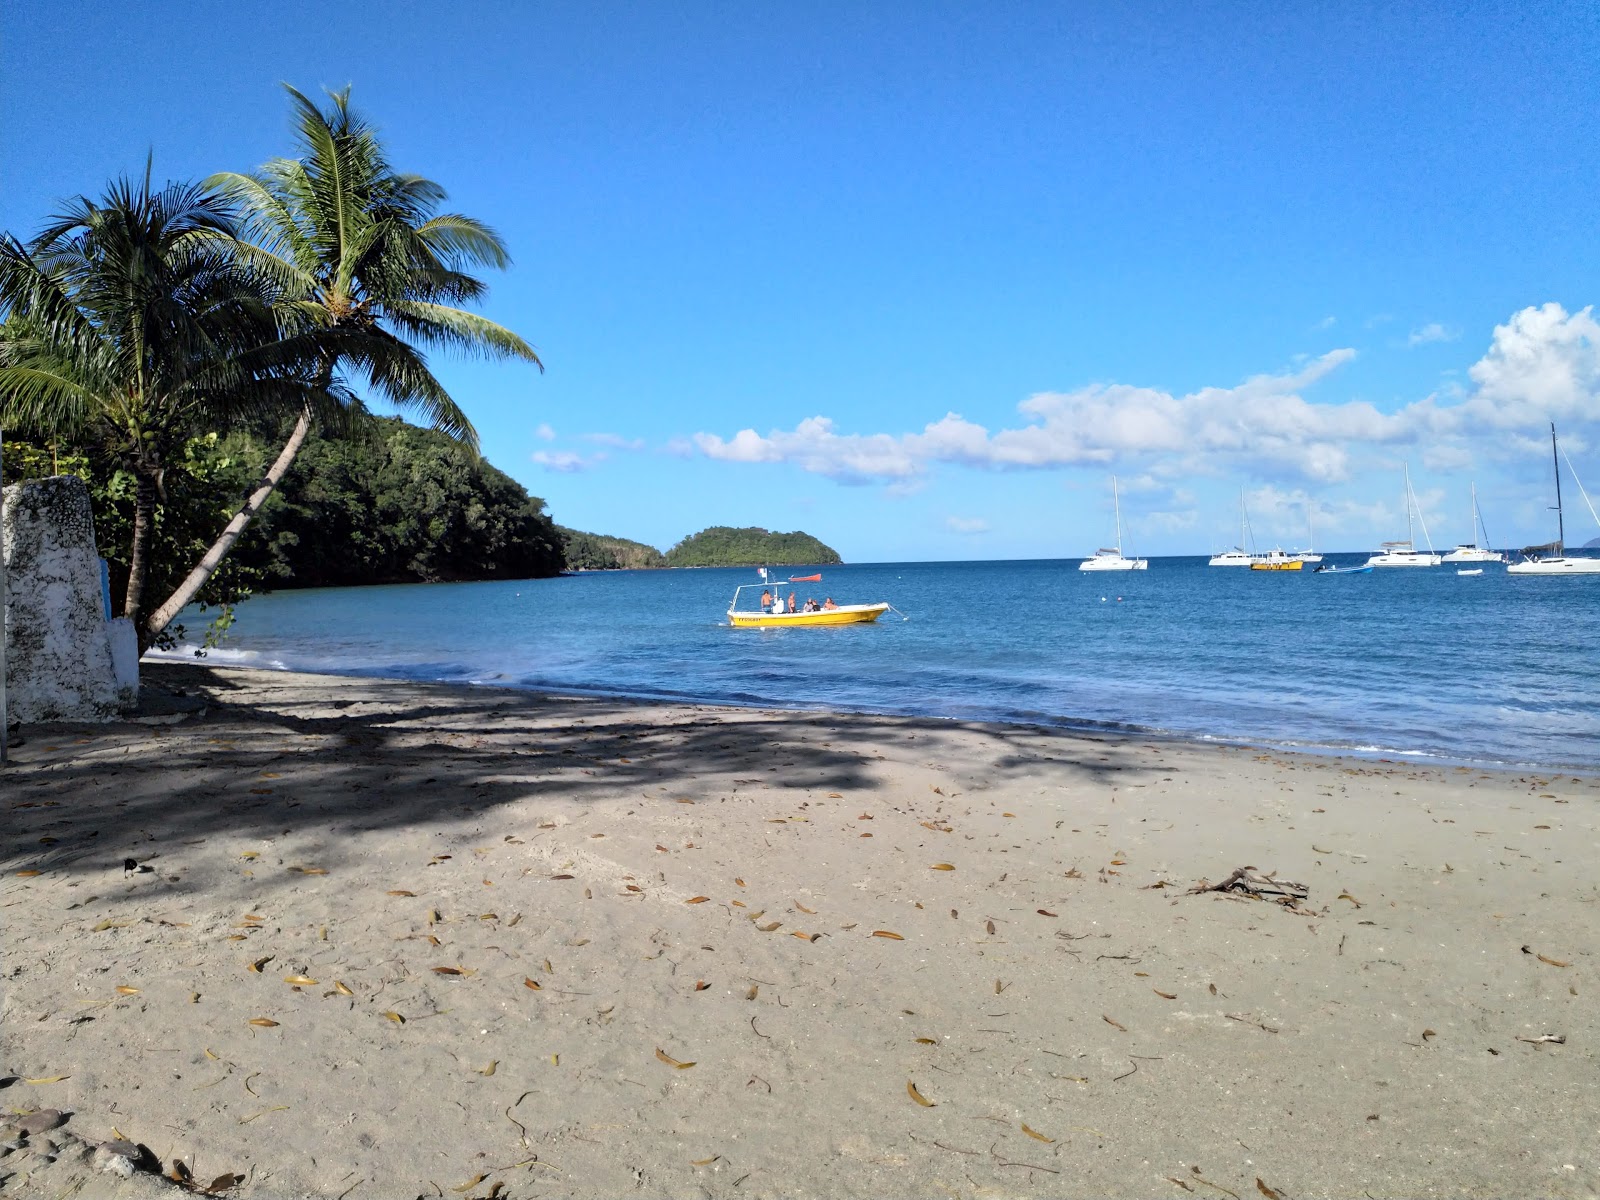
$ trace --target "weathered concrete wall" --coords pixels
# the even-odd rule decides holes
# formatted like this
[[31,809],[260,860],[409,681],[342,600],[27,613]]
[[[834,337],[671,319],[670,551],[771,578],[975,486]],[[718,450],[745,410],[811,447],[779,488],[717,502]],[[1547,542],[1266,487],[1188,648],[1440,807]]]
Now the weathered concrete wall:
[[105,612],[89,496],[85,483],[73,476],[59,476],[5,487],[0,546],[7,567],[6,655],[8,720],[25,722],[110,719],[137,700],[137,679],[119,681]]

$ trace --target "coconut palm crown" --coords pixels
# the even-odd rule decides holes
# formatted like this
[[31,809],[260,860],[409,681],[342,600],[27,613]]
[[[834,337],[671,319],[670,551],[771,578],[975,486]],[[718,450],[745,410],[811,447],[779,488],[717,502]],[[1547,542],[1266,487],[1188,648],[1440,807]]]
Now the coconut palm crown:
[[8,426],[100,445],[137,480],[124,615],[140,622],[156,508],[168,467],[188,437],[278,419],[349,399],[341,386],[323,387],[315,368],[338,340],[283,326],[277,306],[283,296],[276,282],[235,254],[230,206],[217,192],[188,183],[152,189],[148,166],[143,181],[116,180],[99,200],[76,197],[26,246],[8,234],[0,239],[0,418]]
[[[379,397],[477,449],[477,437],[470,421],[429,369],[422,347],[530,362],[544,369],[534,349],[515,333],[459,306],[482,299],[487,286],[469,271],[480,267],[505,268],[511,262],[503,241],[489,226],[465,215],[439,212],[446,190],[428,178],[393,171],[375,130],[349,106],[349,88],[329,94],[326,109],[286,84],[293,111],[298,157],[271,160],[255,173],[220,173],[205,181],[235,203],[242,217],[243,254],[252,265],[275,278],[291,298],[289,306],[302,326],[332,334],[349,350],[322,356],[317,377],[331,389],[338,389],[347,374],[360,374]],[[309,431],[314,410],[306,409],[265,478],[191,575],[149,619],[163,629],[197,594],[288,469]]]

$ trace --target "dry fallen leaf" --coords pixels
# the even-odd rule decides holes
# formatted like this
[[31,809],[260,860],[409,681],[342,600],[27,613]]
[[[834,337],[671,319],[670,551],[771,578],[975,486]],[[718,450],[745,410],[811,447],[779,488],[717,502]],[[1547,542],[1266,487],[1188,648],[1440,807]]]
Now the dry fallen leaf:
[[390,1011],[383,1011],[382,1016],[397,1024],[405,1024],[405,1018],[397,1012]]
[[35,877],[43,874],[42,870],[34,869],[24,869],[16,871],[16,875],[22,877]]
[[531,990],[542,990],[542,985],[535,981],[529,977],[525,977],[524,982],[524,986]]
[[660,1061],[677,1069],[689,1069],[697,1064],[693,1061],[680,1061],[668,1055],[658,1047],[655,1052],[655,1057]]
[[703,979],[695,982],[694,989],[697,992],[707,990],[711,985]]
[[247,965],[247,970],[256,973],[261,973],[262,969],[268,962],[272,961],[275,956],[265,956]]
[[937,1043],[936,1039],[920,1037],[915,1039],[915,1043],[926,1045],[936,1045]]
[[120,994],[125,995],[135,995],[140,993],[140,988],[122,985],[116,987],[116,991]]
[[484,1068],[480,1069],[478,1073],[487,1077],[495,1074],[499,1060],[493,1060]]
[[284,977],[284,982],[296,986],[313,986],[317,984],[316,980],[303,975],[294,975]]
[[328,874],[328,870],[318,867],[295,866],[288,869],[306,875],[324,875]]
[[1025,1134],[1034,1139],[1047,1144],[1051,1144],[1056,1140],[1040,1133],[1032,1129],[1025,1123],[1021,1123],[1021,1129]]
[[1127,1032],[1127,1027],[1123,1025],[1119,1022],[1108,1016],[1103,1014],[1102,1020],[1123,1032]]
[[1177,1000],[1177,994],[1164,992],[1159,989],[1151,989],[1159,996],[1165,999],[1172,1000]]
[[385,893],[390,896],[403,897],[415,897],[416,893],[412,891],[403,889],[395,889]]
[[708,901],[709,897],[701,895],[686,899],[683,904],[692,905],[703,903]]
[[746,999],[752,1001],[756,999],[759,992],[759,985],[753,985],[748,990],[746,994]]
[[816,910],[808,908],[797,900],[793,901],[796,908],[803,913],[810,915],[815,915]]
[[930,869],[940,871],[951,871],[955,870],[954,864],[942,862],[931,865]]
[[58,1075],[49,1077],[28,1078],[24,1079],[24,1083],[31,1086],[39,1086],[57,1083],[70,1079],[70,1075]]
[[1257,1189],[1269,1200],[1286,1200],[1281,1193],[1267,1184],[1258,1176],[1255,1180]]
[[347,996],[351,996],[355,993],[346,985],[340,981],[335,981],[334,988],[338,993]]
[[469,970],[454,966],[439,966],[431,968],[431,971],[436,974],[448,976],[465,976],[471,973]]
[[891,940],[901,941],[905,940],[903,936],[897,933],[886,930],[875,930],[871,935],[872,937],[883,938]]
[[772,932],[780,928],[782,923],[778,921],[774,921],[764,924],[758,924],[756,927],[763,932]]
[[451,1190],[457,1193],[463,1193],[474,1188],[488,1177],[486,1173],[481,1173],[463,1184],[452,1188]]
[[277,1027],[280,1023],[268,1018],[260,1017],[249,1019],[248,1024],[254,1026],[265,1028]]
[[911,1099],[919,1105],[925,1107],[934,1107],[935,1103],[927,1099],[916,1087],[913,1081],[908,1081],[907,1085],[907,1092]]

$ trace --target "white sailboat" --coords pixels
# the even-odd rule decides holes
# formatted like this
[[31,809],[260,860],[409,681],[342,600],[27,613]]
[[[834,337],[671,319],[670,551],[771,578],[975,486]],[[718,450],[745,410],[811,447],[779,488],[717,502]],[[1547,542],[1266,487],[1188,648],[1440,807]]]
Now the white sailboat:
[[[1405,498],[1407,511],[1408,535],[1407,540],[1382,543],[1379,553],[1368,558],[1367,565],[1373,567],[1432,567],[1440,565],[1442,558],[1433,550],[1425,522],[1415,504],[1415,499],[1409,480],[1408,464],[1405,468]],[[1425,553],[1414,548],[1413,538],[1413,520],[1421,521],[1429,550]]]
[[1322,555],[1314,551],[1313,507],[1309,499],[1307,505],[1308,549],[1304,551],[1295,553],[1292,557],[1296,560],[1305,563],[1320,563],[1324,560]]
[[1120,505],[1117,489],[1116,477],[1112,476],[1116,531],[1116,544],[1114,548],[1098,548],[1094,555],[1080,562],[1079,567],[1080,571],[1143,570],[1148,568],[1148,559],[1131,559],[1123,556],[1120,523]]
[[[1471,531],[1473,540],[1469,543],[1458,544],[1455,549],[1443,556],[1442,561],[1446,563],[1502,563],[1506,561],[1504,554],[1489,548],[1489,540],[1486,529],[1483,525],[1476,500],[1475,483],[1471,486],[1472,502],[1472,520]],[[1480,528],[1483,532],[1483,544],[1478,543],[1477,539]]]
[[1243,489],[1240,490],[1240,508],[1241,532],[1239,544],[1235,548],[1216,554],[1210,558],[1208,565],[1215,567],[1250,567],[1252,563],[1252,554],[1245,548],[1252,544],[1248,523]]
[[[1564,541],[1564,518],[1561,495],[1558,453],[1555,428],[1552,422],[1551,431],[1556,493],[1555,510],[1558,516],[1558,540],[1545,546],[1530,547],[1523,550],[1524,560],[1507,566],[1508,573],[1523,575],[1600,575],[1600,558],[1566,555]],[[1582,492],[1582,486],[1574,471],[1574,479]]]

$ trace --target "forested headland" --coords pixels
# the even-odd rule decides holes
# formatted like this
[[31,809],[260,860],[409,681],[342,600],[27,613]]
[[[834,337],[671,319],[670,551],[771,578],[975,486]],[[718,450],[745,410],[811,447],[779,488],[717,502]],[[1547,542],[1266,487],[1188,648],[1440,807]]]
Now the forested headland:
[[843,562],[837,552],[809,534],[800,531],[780,533],[757,527],[737,528],[714,526],[684,539],[666,553],[666,565],[676,567],[790,565],[831,565]]

